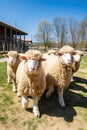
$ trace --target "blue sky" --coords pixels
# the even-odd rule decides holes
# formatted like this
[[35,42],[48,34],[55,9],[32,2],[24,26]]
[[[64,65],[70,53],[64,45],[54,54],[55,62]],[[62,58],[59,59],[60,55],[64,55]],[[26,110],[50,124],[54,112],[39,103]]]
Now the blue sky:
[[16,27],[28,33],[29,35],[27,37],[29,40],[32,36],[32,39],[34,39],[34,35],[36,34],[37,28],[39,23],[44,20],[49,20],[47,21],[52,22],[55,17],[63,17],[68,18],[72,16],[73,17],[78,20],[83,20],[81,19],[85,16],[87,16],[87,0],[0,0],[0,21],[6,22],[6,23]]

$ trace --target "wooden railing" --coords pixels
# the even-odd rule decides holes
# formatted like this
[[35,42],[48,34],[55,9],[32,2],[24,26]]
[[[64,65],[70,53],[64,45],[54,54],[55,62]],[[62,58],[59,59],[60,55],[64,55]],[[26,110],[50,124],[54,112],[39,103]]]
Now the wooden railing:
[[[6,36],[6,42],[11,42],[22,43],[20,44],[24,43],[24,40],[13,38],[15,37],[11,38],[8,36]],[[0,41],[4,41],[3,42],[5,41],[5,37],[1,35],[0,36]]]

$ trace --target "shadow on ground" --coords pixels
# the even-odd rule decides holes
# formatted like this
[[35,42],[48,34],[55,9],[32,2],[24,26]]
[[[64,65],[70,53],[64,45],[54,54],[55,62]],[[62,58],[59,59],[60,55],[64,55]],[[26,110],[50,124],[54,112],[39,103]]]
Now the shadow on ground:
[[79,77],[74,76],[73,79],[74,77],[74,82],[79,83],[85,84],[83,83],[87,84],[87,79],[86,79]]
[[[69,87],[64,93],[64,98],[66,105],[66,107],[65,108],[61,108],[58,102],[58,98],[57,89],[56,87],[55,90],[49,99],[45,98],[46,91],[40,100],[39,102],[39,106],[41,114],[41,116],[44,114],[46,114],[53,117],[63,117],[65,121],[70,122],[72,122],[74,117],[77,114],[74,108],[76,106],[87,108],[87,97],[85,97],[80,94],[73,91],[71,90],[81,91],[85,93],[87,93],[87,89],[81,85],[75,84],[78,83],[87,84],[87,80],[85,79],[80,78],[78,77],[74,77],[74,79],[75,81],[71,83]],[[32,109],[30,108],[27,110],[30,112],[32,112]]]

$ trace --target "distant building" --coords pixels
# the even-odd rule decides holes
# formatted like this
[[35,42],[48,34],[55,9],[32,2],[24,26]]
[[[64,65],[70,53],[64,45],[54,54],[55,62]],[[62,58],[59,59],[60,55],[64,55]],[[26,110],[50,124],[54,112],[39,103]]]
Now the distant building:
[[25,36],[29,34],[21,30],[19,30],[19,29],[9,25],[5,23],[0,21],[0,50],[6,51],[7,49],[7,51],[12,50],[16,50],[20,51],[24,50],[25,52],[26,48],[26,41]]

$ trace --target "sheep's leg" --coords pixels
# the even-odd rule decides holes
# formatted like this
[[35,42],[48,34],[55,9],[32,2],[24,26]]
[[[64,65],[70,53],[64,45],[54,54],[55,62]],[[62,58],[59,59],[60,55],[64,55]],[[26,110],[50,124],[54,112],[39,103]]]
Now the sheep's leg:
[[62,89],[58,89],[59,99],[59,103],[61,107],[65,107],[65,103],[63,97],[63,87]]
[[33,112],[36,117],[39,117],[40,115],[39,109],[38,106],[39,97],[33,97],[34,104],[33,108]]
[[11,79],[8,75],[7,82],[9,85],[11,81]]
[[20,97],[21,97],[22,93],[19,85],[17,87],[17,96]]
[[13,80],[13,92],[17,92],[16,82]]
[[71,82],[73,82],[74,81],[73,76],[72,74],[71,78]]
[[22,107],[23,109],[27,109],[28,105],[28,101],[29,103],[28,98],[26,95],[22,95]]
[[54,87],[52,86],[50,86],[46,94],[46,98],[49,98],[53,92],[54,91]]
[[71,77],[71,82],[73,82],[74,81],[73,76],[73,71]]

